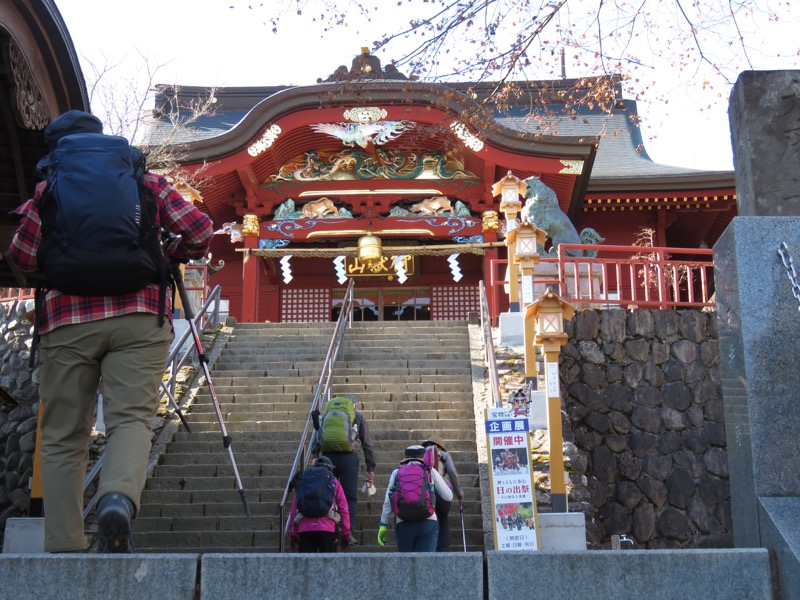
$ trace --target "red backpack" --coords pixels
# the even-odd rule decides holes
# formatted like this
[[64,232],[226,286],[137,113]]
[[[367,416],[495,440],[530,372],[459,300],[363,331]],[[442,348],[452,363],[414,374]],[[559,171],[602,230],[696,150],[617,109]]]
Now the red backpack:
[[398,469],[392,486],[390,490],[390,500],[393,512],[399,519],[409,522],[422,522],[435,513],[435,491],[430,469],[421,462],[417,461],[411,461],[401,465]]

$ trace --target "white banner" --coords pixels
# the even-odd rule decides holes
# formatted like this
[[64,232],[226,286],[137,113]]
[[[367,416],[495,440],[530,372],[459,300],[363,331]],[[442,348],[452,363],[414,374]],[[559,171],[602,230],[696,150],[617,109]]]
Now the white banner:
[[485,419],[485,428],[491,465],[489,469],[494,521],[494,550],[522,551],[538,549],[538,522],[534,490],[531,471],[531,458],[527,415],[515,415],[513,408],[486,408]]

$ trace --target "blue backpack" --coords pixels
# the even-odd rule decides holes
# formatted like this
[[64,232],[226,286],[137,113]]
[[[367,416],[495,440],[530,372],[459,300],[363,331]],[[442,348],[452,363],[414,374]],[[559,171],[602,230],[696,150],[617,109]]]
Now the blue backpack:
[[320,517],[329,516],[333,508],[335,497],[335,479],[331,470],[324,466],[314,466],[304,470],[295,485],[298,512],[305,517]]
[[163,298],[169,279],[169,270],[160,247],[160,229],[156,224],[156,203],[144,186],[145,156],[122,137],[91,133],[75,133],[61,138],[54,150],[40,161],[37,167],[47,181],[47,188],[37,205],[42,224],[42,240],[37,252],[38,269],[43,273],[42,287],[82,296],[117,295],[135,292],[154,282],[161,284]]

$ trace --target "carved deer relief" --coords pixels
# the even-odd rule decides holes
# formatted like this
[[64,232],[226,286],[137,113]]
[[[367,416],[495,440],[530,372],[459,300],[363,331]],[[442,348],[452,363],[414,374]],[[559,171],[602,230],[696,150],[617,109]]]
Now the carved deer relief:
[[436,196],[422,200],[409,208],[411,212],[437,216],[445,212],[451,213],[452,215],[453,209],[450,200],[445,196]]
[[301,208],[302,215],[309,219],[322,218],[328,214],[339,215],[339,211],[334,204],[333,201],[326,197],[325,197],[308,202]]

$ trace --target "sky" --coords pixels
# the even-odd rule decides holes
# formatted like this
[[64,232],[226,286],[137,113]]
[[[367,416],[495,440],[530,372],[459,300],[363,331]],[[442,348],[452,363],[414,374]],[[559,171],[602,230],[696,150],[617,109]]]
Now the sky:
[[[323,34],[306,12],[303,16],[283,15],[278,35],[272,33],[265,7],[278,0],[266,0],[257,6],[234,0],[138,0],[132,3],[103,0],[55,0],[69,31],[87,78],[90,71],[86,58],[96,65],[120,63],[106,77],[118,77],[130,82],[142,69],[143,55],[151,66],[159,66],[154,83],[208,86],[310,85],[332,73],[340,64],[349,67],[353,57],[379,35],[370,26],[341,26]],[[624,95],[637,100],[645,148],[651,159],[659,163],[706,170],[729,170],[733,168],[728,109],[731,85],[714,81],[710,86],[703,73],[664,67],[663,61],[648,73],[657,88],[639,96],[634,88]],[[800,69],[797,34],[800,23],[800,4],[781,0],[764,0],[764,5],[773,4],[783,18],[750,23],[756,33],[747,33],[753,44],[753,69]],[[567,63],[567,77],[591,75]],[[393,57],[377,53],[385,66]]]

